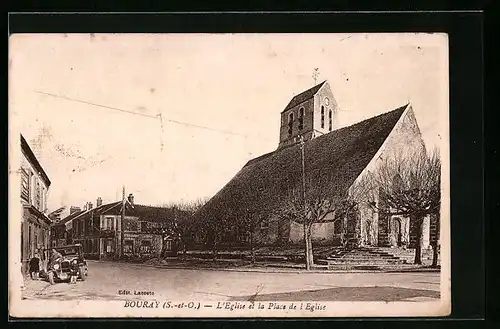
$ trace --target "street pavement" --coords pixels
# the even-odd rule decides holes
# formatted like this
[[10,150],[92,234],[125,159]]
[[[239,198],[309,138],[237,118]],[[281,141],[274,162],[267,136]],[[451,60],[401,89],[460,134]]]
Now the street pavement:
[[79,281],[75,284],[57,283],[52,286],[45,281],[28,281],[22,295],[24,299],[89,300],[167,300],[240,301],[250,300],[271,301],[420,301],[440,299],[440,274],[436,272],[394,273],[310,273],[298,272],[294,273],[272,272],[178,269],[157,268],[134,264],[93,261],[89,261],[89,275],[86,281]]

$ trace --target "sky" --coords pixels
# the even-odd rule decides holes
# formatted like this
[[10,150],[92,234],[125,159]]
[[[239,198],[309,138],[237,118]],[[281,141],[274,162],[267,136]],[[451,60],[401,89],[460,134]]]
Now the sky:
[[317,83],[327,79],[340,108],[338,118],[340,128],[411,103],[427,148],[440,148],[447,140],[448,82],[448,42],[445,34],[406,34],[91,34],[13,35],[9,40],[9,122],[12,135],[22,133],[30,145],[52,182],[48,198],[48,209],[54,210],[61,206],[80,206],[101,196],[104,202],[119,200],[123,185],[139,204],[159,205],[210,197],[223,187],[250,159],[277,149],[279,137],[280,113],[292,97],[314,85],[313,72],[318,69]]

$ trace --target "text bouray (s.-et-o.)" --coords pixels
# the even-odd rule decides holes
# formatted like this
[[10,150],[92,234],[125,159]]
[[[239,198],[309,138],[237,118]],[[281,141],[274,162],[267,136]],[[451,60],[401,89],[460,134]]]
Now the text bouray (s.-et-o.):
[[170,301],[125,301],[124,307],[129,308],[148,308],[177,309],[193,309],[197,310],[201,308],[230,311],[241,310],[283,310],[281,311],[290,310],[294,311],[303,310],[311,312],[320,311],[326,311],[326,305],[322,303],[312,302],[293,302],[289,303],[271,302],[242,302],[228,301],[212,303],[191,302],[180,302],[178,303]]

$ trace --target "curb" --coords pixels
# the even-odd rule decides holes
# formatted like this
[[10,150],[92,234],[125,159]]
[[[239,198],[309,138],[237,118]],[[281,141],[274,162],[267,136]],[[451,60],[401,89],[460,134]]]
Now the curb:
[[315,274],[338,273],[439,273],[441,269],[429,269],[425,268],[415,269],[403,269],[399,270],[395,269],[362,270],[331,270],[327,269],[317,270],[312,270],[284,268],[263,267],[245,268],[223,268],[201,267],[196,268],[181,266],[157,265],[141,264],[121,262],[113,262],[94,260],[90,260],[97,263],[124,264],[140,267],[146,267],[162,269],[169,269],[192,270],[215,271],[238,272],[270,273],[282,273],[305,274]]

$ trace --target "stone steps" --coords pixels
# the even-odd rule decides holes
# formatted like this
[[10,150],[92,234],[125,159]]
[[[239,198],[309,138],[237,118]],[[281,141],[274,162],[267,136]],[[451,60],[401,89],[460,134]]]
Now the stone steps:
[[351,258],[346,259],[336,259],[332,260],[328,259],[318,260],[318,264],[329,265],[345,264],[368,265],[374,265],[395,264],[404,264],[408,263],[404,260],[398,259],[385,259],[367,258],[357,259]]
[[377,268],[387,266],[402,265],[407,264],[407,261],[389,253],[383,250],[379,250],[375,248],[367,247],[360,247],[352,250],[344,250],[343,252],[339,252],[317,260],[316,263],[334,268],[343,268],[347,269],[357,267],[366,267],[367,269],[377,267]]

